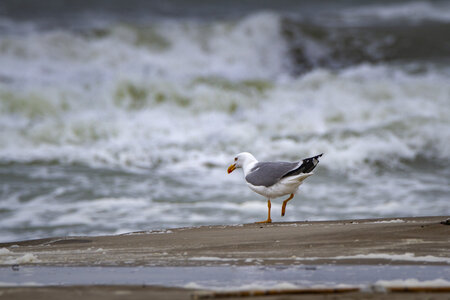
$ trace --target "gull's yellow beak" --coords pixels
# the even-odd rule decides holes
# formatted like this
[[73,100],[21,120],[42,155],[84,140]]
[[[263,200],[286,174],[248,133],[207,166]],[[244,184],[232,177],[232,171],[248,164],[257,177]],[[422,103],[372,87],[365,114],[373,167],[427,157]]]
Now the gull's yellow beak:
[[231,164],[233,165],[230,165],[228,169],[228,173],[230,173],[236,169],[236,164]]

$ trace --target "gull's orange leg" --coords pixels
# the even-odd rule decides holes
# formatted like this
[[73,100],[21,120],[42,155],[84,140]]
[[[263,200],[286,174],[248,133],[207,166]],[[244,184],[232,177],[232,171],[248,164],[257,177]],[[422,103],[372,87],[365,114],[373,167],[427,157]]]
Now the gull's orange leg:
[[271,202],[269,198],[268,201],[268,216],[267,220],[258,222],[255,223],[270,223],[272,222],[271,217]]
[[285,215],[285,211],[288,200],[289,202],[294,196],[294,194],[290,194],[289,198],[283,201],[282,208],[281,216],[284,216]]

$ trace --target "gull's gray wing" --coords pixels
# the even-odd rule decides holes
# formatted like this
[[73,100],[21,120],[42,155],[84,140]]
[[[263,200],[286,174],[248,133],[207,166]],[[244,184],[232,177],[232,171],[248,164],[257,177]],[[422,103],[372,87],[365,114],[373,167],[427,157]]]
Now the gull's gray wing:
[[245,178],[247,182],[255,186],[264,186],[269,187],[276,183],[283,177],[294,170],[299,167],[299,162],[258,162],[250,171]]

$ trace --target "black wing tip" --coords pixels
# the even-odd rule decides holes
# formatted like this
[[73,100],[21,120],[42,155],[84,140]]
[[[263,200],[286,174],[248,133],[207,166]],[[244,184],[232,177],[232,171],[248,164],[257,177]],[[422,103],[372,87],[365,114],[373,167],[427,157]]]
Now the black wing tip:
[[323,156],[324,153],[321,153],[321,154],[308,158],[304,159],[303,161],[310,159],[318,159],[318,158]]

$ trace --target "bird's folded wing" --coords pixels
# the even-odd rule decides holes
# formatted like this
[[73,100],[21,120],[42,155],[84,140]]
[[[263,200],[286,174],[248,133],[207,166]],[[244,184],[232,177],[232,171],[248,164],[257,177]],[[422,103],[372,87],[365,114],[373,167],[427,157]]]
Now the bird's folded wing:
[[245,178],[247,182],[255,186],[264,186],[268,187],[273,185],[276,183],[287,174],[292,171],[299,167],[300,163],[298,162],[258,162],[253,169],[249,172]]

